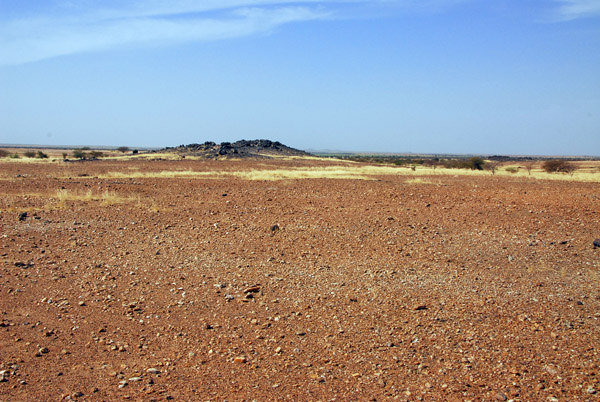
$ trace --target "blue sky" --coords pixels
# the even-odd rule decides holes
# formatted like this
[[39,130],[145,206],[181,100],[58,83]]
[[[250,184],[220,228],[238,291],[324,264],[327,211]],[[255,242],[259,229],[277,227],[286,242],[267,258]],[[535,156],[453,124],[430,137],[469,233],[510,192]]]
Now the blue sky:
[[99,2],[87,0],[0,0],[0,143],[78,145],[173,146],[196,142],[267,138],[298,148],[386,152],[562,155],[600,155],[600,0],[332,0],[326,1],[244,0],[111,0]]

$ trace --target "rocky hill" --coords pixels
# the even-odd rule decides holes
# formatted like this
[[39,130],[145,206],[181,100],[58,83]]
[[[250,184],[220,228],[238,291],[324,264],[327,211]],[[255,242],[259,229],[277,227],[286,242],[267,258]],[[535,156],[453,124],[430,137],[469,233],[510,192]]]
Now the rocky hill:
[[277,156],[304,156],[309,155],[307,152],[289,147],[277,141],[273,141],[262,139],[258,140],[242,140],[231,143],[229,142],[223,142],[219,144],[209,141],[199,144],[194,144],[182,145],[172,148],[166,148],[165,151],[174,152],[184,156],[201,156],[209,159],[214,158],[267,158]]

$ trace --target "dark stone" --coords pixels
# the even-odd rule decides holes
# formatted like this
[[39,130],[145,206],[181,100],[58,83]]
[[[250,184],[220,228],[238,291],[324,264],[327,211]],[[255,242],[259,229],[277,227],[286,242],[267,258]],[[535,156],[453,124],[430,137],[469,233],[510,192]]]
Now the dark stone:
[[18,219],[20,221],[25,221],[28,215],[28,213],[27,212],[23,212],[19,214]]
[[593,243],[594,248],[600,248],[600,237],[599,239],[595,239]]

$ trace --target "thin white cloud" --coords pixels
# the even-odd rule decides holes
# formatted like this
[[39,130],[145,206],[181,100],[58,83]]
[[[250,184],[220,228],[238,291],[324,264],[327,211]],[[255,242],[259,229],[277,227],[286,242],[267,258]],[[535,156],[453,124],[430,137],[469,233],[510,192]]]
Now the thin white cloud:
[[271,31],[283,25],[298,22],[331,18],[341,15],[345,5],[387,5],[400,6],[405,9],[416,9],[424,7],[438,8],[469,0],[143,0],[104,0],[101,6],[89,7],[89,2],[69,2],[60,0],[52,4],[45,3],[43,10],[39,10],[37,16],[35,8],[26,7],[20,18],[0,18],[0,65],[16,65],[66,55],[150,44],[164,44],[191,41],[211,41],[245,36]]
[[596,16],[600,16],[600,0],[555,0],[559,5],[553,18],[556,21],[568,21],[583,18]]
[[[183,1],[168,3],[155,0],[151,6],[143,9],[135,4],[130,8],[88,11],[72,14],[66,17],[58,16],[32,17],[9,21],[5,21],[0,24],[0,65],[15,65],[59,56],[139,45],[173,43],[189,41],[208,41],[232,38],[267,32],[285,24],[326,18],[329,12],[319,7],[295,6],[285,6],[286,1],[231,1],[204,2],[199,6],[193,6],[199,2]],[[250,7],[261,4],[262,8]],[[267,3],[275,6],[264,7]]]

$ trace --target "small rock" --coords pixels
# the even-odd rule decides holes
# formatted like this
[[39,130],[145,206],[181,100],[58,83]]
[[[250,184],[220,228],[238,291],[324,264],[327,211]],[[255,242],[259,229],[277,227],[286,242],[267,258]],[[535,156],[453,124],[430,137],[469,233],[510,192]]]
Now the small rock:
[[146,371],[150,374],[160,374],[160,370],[159,370],[156,368],[148,368]]
[[38,353],[41,354],[45,354],[49,352],[49,349],[45,347],[43,347],[39,349]]
[[586,390],[587,393],[592,395],[596,394],[597,391],[596,390],[593,386],[588,386],[588,388]]
[[226,294],[228,295],[225,295],[225,299],[228,301],[234,300],[234,296],[230,294]]
[[258,285],[253,286],[249,287],[244,290],[244,293],[256,293],[260,291],[260,286]]
[[244,356],[237,356],[239,357],[235,357],[233,361],[235,362],[233,363],[246,363],[247,361],[246,357]]
[[9,375],[10,377],[10,372],[7,370],[3,370],[1,371],[0,372],[0,382],[7,382],[8,380]]
[[129,383],[125,380],[123,380],[119,382],[118,388],[121,389],[127,386],[128,384]]
[[27,212],[23,212],[18,215],[18,221],[25,221],[28,215],[28,213]]
[[504,393],[500,392],[497,392],[495,395],[495,399],[501,401],[507,401],[508,398],[507,397]]
[[600,237],[599,239],[595,239],[593,242],[593,247],[596,248],[600,248]]
[[138,382],[142,380],[142,378],[138,376],[134,376],[136,377],[132,377],[128,379],[128,381],[133,382]]
[[74,398],[78,398],[83,396],[85,395],[81,392],[79,391],[72,394],[73,399]]
[[426,310],[429,308],[425,305],[416,305],[414,308],[415,311]]
[[277,224],[273,225],[272,225],[270,229],[272,233],[279,231],[280,229],[279,225]]

